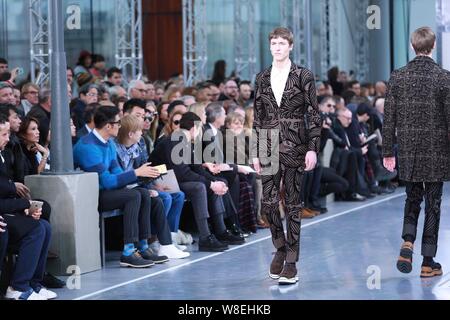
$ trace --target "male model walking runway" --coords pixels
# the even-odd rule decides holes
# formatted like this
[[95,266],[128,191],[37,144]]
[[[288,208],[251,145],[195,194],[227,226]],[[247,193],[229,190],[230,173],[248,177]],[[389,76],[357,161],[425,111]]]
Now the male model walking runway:
[[[321,121],[317,101],[314,75],[310,71],[291,62],[289,55],[293,48],[293,34],[287,28],[277,28],[269,34],[270,48],[273,58],[273,66],[258,74],[256,81],[254,112],[254,129],[256,133],[256,142],[253,151],[264,149],[263,144],[267,147],[268,153],[259,154],[259,158],[254,157],[253,161],[256,171],[261,173],[263,186],[262,213],[267,217],[272,235],[273,244],[277,250],[270,267],[270,277],[278,280],[280,284],[295,284],[298,280],[296,264],[299,259],[300,218],[302,206],[301,195],[303,173],[314,169],[320,147]],[[279,210],[280,192],[280,183],[284,184],[285,191],[287,238],[285,236]],[[275,132],[276,139],[266,138]],[[273,163],[270,171],[267,165],[269,161]],[[268,135],[265,130],[271,131]]]
[[417,57],[402,68],[393,72],[389,84],[385,107],[383,134],[383,149],[384,165],[388,170],[393,171],[396,164],[394,145],[396,137],[398,148],[398,161],[400,179],[406,181],[406,189],[407,197],[405,205],[403,231],[402,237],[404,241],[396,267],[403,273],[409,273],[412,269],[413,245],[416,238],[417,225],[422,201],[425,196],[425,223],[422,238],[422,244],[421,251],[423,258],[421,277],[432,277],[442,275],[441,265],[433,260],[436,255],[437,249],[443,181],[448,181],[450,176],[450,72],[443,69],[432,59],[432,53],[436,46],[436,37],[430,27],[423,27],[416,30],[411,37],[411,43],[416,53]]

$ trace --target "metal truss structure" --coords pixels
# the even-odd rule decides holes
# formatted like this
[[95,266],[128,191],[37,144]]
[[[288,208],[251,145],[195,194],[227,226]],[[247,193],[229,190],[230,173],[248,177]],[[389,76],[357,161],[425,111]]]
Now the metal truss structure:
[[143,74],[142,19],[142,0],[116,0],[115,28],[116,46],[115,56],[116,60],[116,66],[122,70],[124,78],[128,80],[141,78]]
[[441,64],[443,62],[443,58],[442,37],[443,33],[450,33],[450,4],[445,0],[437,0],[436,3],[437,32],[438,42],[438,60]]
[[312,41],[311,18],[311,0],[280,0],[281,25],[288,28],[294,33],[294,42],[293,59],[294,63],[311,68],[313,63],[312,54]]
[[[143,71],[142,24],[142,0],[116,0],[115,29],[115,35],[116,39],[115,50],[116,66],[122,70],[125,79],[137,79],[141,78]],[[35,77],[35,72],[31,72],[31,81],[41,86],[49,81],[50,73],[50,61],[49,61],[51,46],[50,42],[49,21],[49,0],[29,0],[30,49],[31,70],[38,70],[38,75]]]
[[327,71],[333,67],[338,66],[339,58],[339,42],[338,38],[339,36],[338,32],[339,18],[338,9],[336,0],[321,0],[322,26],[320,33],[321,54],[320,57],[320,74],[323,79],[327,79]]
[[207,76],[207,55],[206,6],[206,0],[182,0],[183,24],[183,68],[184,82],[187,87],[195,85],[199,82],[206,80]]
[[[44,0],[29,0],[30,49],[30,65],[31,81],[40,86],[49,82],[50,78],[50,46],[49,23],[49,10],[48,1]],[[38,72],[36,76],[36,71]]]
[[357,0],[356,3],[356,11],[355,40],[354,47],[355,45],[355,54],[356,60],[355,65],[356,79],[361,82],[368,80],[369,72],[369,30],[367,26],[367,9],[369,6],[369,0]]
[[234,42],[235,68],[236,76],[242,79],[251,80],[256,76],[256,52],[255,23],[255,0],[234,0]]

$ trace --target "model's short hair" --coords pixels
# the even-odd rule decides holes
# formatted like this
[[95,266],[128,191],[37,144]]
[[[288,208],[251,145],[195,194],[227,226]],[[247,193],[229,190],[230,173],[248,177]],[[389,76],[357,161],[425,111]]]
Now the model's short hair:
[[434,47],[436,40],[436,35],[430,27],[421,27],[413,32],[411,36],[411,43],[417,55],[418,54],[425,54],[427,55],[431,53]]
[[272,31],[269,35],[269,41],[271,41],[273,39],[280,38],[284,39],[288,41],[289,45],[292,45],[294,42],[294,36],[292,32],[287,28],[283,27],[278,27]]

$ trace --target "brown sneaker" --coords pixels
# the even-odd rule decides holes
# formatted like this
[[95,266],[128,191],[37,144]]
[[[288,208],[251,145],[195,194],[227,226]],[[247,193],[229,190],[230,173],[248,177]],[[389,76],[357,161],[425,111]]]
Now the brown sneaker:
[[400,272],[405,273],[410,273],[412,270],[412,266],[413,250],[414,246],[413,243],[409,242],[404,242],[401,248],[400,255],[397,262],[397,268]]
[[280,277],[278,281],[279,285],[286,285],[293,284],[297,283],[299,279],[297,275],[297,269],[295,264],[293,263],[286,263],[280,275]]
[[441,276],[443,273],[442,268],[440,264],[433,261],[433,262],[431,265],[427,266],[422,265],[421,269],[421,273],[420,277],[423,278],[431,278],[437,276]]
[[283,269],[286,256],[286,252],[281,251],[277,251],[275,254],[270,267],[270,272],[269,274],[270,278],[275,279],[275,280],[280,278],[280,273],[281,273]]

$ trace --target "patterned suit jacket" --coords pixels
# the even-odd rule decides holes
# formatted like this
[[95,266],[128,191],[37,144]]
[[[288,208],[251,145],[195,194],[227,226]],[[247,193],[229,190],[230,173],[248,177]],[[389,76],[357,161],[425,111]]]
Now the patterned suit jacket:
[[394,157],[394,145],[397,141],[398,147],[399,176],[402,180],[414,182],[438,182],[450,180],[450,72],[443,69],[430,58],[423,56],[418,56],[404,67],[393,72],[389,82],[385,106],[383,134],[383,157]]
[[[267,147],[268,154],[259,154],[259,159],[276,156],[273,152],[275,145],[279,143],[279,161],[288,166],[304,169],[305,165],[305,156],[308,151],[313,151],[319,154],[322,122],[318,108],[314,76],[311,71],[292,63],[289,75],[280,105],[278,105],[271,87],[271,67],[257,75],[255,91],[254,112],[254,123],[253,128],[256,132],[256,138],[252,144],[252,156],[257,155],[256,151]],[[278,139],[272,139],[260,131],[264,129],[269,130],[279,129]]]

